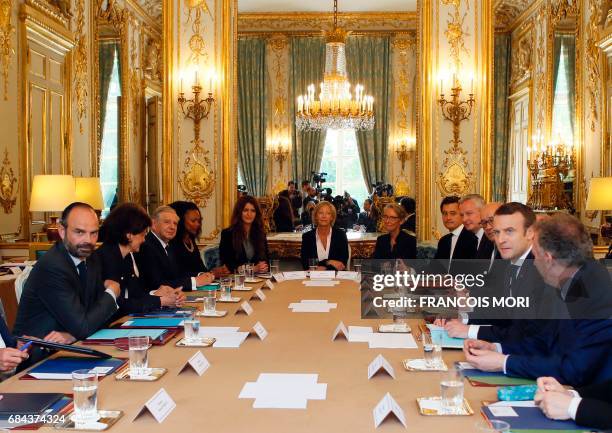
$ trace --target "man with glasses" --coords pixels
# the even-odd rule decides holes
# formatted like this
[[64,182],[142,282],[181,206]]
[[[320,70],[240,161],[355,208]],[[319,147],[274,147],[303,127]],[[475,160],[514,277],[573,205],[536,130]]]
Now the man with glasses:
[[480,244],[476,254],[476,258],[484,260],[488,259],[492,262],[496,254],[499,254],[495,247],[495,236],[493,226],[493,221],[495,212],[502,204],[498,202],[491,202],[484,206],[481,211],[481,216],[480,225],[483,230],[485,235]]

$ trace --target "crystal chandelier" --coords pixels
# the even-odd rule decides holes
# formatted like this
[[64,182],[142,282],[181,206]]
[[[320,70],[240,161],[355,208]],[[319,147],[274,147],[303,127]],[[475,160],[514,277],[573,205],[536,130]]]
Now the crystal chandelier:
[[337,0],[334,0],[334,23],[333,30],[325,32],[326,40],[326,47],[324,80],[320,85],[320,92],[317,100],[315,96],[315,84],[310,84],[307,89],[307,94],[299,96],[297,102],[296,126],[299,131],[337,129],[373,130],[375,121],[373,111],[373,97],[364,93],[364,86],[357,84],[354,88],[354,95],[352,94],[346,71],[345,42],[349,32],[337,26]]

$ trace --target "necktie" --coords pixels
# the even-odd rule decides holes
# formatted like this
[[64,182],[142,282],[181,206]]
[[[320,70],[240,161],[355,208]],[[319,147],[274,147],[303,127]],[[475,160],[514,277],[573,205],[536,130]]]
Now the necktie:
[[79,279],[81,284],[81,288],[83,291],[86,290],[87,286],[87,268],[86,261],[81,261],[77,266],[78,271],[79,275]]
[[509,296],[512,296],[512,286],[516,280],[520,269],[520,266],[511,264],[508,269],[507,282],[507,292]]

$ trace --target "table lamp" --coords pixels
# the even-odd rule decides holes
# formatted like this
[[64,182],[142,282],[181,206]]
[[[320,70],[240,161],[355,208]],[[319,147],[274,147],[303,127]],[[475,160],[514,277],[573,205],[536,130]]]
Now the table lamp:
[[[597,178],[591,178],[586,206],[586,210],[595,210],[608,211],[612,210],[612,177],[601,177]],[[601,235],[605,238],[612,238],[612,216],[608,214],[605,218],[606,223],[601,228]]]
[[99,211],[104,210],[104,202],[101,188],[100,179],[96,177],[75,177],[76,201],[82,202],[90,205],[94,210]]
[[[32,189],[30,199],[30,212],[61,212],[70,204],[75,201],[75,183],[74,178],[70,175],[36,175],[33,180]],[[60,239],[58,230],[57,215],[50,215],[50,222],[42,227],[46,232],[49,241],[55,241]]]

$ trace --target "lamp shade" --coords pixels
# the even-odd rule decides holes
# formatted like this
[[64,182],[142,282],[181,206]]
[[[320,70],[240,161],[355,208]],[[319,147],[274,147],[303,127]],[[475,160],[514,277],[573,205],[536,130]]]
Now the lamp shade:
[[33,180],[29,210],[32,212],[55,212],[62,211],[70,204],[75,201],[75,183],[74,178],[70,175],[36,175]]
[[597,178],[591,178],[586,206],[586,210],[612,210],[612,177],[601,177]]
[[100,181],[100,179],[96,177],[75,177],[76,195],[76,201],[86,203],[96,210],[100,210],[104,209],[104,204]]

